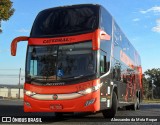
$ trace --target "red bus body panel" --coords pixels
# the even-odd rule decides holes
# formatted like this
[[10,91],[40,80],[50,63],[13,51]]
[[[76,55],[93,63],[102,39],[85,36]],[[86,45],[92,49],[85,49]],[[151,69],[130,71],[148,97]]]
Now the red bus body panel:
[[[96,91],[80,97],[78,98],[67,100],[42,100],[34,99],[24,94],[24,110],[26,112],[86,112],[90,111],[92,112],[99,111],[100,109],[100,90],[98,90]],[[39,94],[64,94],[77,92],[91,87],[97,84],[98,81],[99,83],[99,80],[92,80],[94,81],[90,81],[78,84],[62,86],[43,86],[28,84],[26,83],[24,87],[25,91],[26,90],[32,91]],[[95,99],[95,102],[92,104],[88,106],[85,106],[86,102],[87,101],[92,99]],[[61,105],[62,107],[62,109],[51,109],[50,106],[52,105]],[[30,103],[30,106],[27,106],[25,103],[26,102]]]
[[[50,105],[55,104],[61,104],[63,107],[63,109],[59,110],[58,111],[59,112],[83,112],[92,111],[92,112],[101,110],[100,109],[100,90],[98,90],[94,92],[75,99],[69,100],[52,100],[48,101],[44,100],[40,100],[34,99],[26,95],[24,95],[24,102],[30,102],[31,107],[28,106],[24,103],[24,111],[27,112],[57,112],[57,111],[57,110],[50,109]],[[36,45],[40,46],[44,45],[63,44],[69,44],[73,43],[84,42],[90,40],[92,41],[92,49],[94,50],[98,50],[100,47],[100,36],[102,36],[104,40],[105,39],[110,39],[110,36],[108,35],[103,31],[99,29],[98,29],[93,32],[79,35],[71,36],[58,37],[50,38],[29,38],[28,41],[28,45]],[[92,80],[94,81],[88,81],[83,83],[79,83],[70,85],[62,86],[45,86],[33,85],[25,83],[24,89],[27,90],[40,94],[64,94],[77,92],[92,87],[97,84],[97,80]],[[95,101],[94,103],[90,105],[85,107],[85,104],[87,100],[92,100],[90,99],[95,99]]]

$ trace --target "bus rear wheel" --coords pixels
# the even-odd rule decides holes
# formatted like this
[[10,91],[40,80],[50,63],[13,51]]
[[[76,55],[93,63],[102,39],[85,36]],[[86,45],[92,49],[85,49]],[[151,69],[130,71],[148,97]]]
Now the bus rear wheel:
[[115,92],[113,92],[112,100],[112,104],[111,109],[103,110],[102,113],[104,118],[113,118],[115,115],[117,111],[117,96]]
[[137,110],[141,109],[140,108],[140,93],[138,97]]
[[135,110],[133,111],[139,110],[140,106],[140,102],[139,97],[136,97],[135,101],[133,105],[126,106],[126,110]]

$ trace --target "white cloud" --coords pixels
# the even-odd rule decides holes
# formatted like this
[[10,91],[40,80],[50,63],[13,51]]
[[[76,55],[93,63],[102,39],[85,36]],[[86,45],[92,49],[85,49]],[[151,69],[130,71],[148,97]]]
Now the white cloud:
[[156,32],[160,33],[160,18],[156,20],[156,26],[152,28],[153,33],[154,32]]
[[132,20],[132,21],[136,22],[141,20],[138,18],[136,18]]
[[150,9],[139,11],[143,14],[145,14],[149,12],[160,13],[160,6],[154,6],[156,7],[151,7]]
[[160,26],[156,26],[152,28],[152,31],[157,32],[159,32],[160,34]]
[[16,31],[23,33],[28,33],[29,31],[30,30],[26,29],[23,28]]

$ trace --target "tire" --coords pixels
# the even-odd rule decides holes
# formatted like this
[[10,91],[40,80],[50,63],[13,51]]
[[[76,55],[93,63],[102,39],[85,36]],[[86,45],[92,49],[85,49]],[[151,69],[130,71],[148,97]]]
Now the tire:
[[112,100],[112,104],[111,109],[107,109],[102,111],[103,117],[106,118],[113,118],[115,115],[117,111],[117,96],[115,92],[113,92]]
[[132,106],[133,105],[128,105],[130,106],[125,106],[126,110],[131,110]]
[[136,97],[135,102],[132,106],[131,104],[131,110],[137,111],[135,110],[139,109],[140,105],[139,99],[140,98]]
[[137,108],[138,111],[140,108],[140,100],[138,96]]

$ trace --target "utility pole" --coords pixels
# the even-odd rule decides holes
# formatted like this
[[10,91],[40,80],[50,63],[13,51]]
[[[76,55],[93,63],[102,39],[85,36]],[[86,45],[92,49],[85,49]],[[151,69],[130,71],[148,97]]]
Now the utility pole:
[[18,86],[19,90],[18,99],[20,99],[20,86],[21,74],[21,69],[20,67],[19,74],[19,85]]
[[152,101],[154,98],[153,93],[154,87],[154,83],[153,85],[154,81],[153,79],[152,82]]

